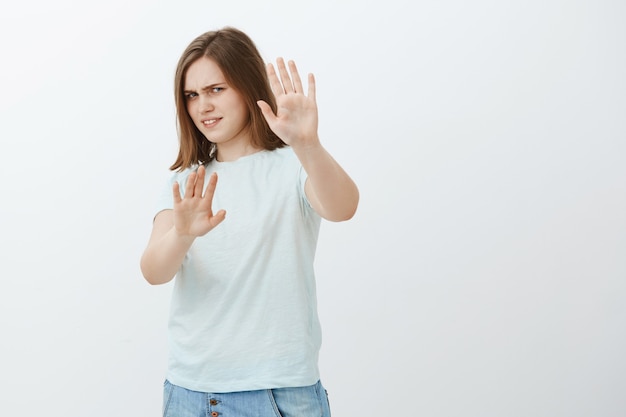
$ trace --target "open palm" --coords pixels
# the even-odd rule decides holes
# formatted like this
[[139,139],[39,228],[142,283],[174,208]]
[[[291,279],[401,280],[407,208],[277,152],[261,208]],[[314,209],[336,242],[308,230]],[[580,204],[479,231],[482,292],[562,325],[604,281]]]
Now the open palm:
[[292,146],[306,145],[317,140],[318,114],[315,93],[315,79],[311,73],[308,77],[308,95],[304,94],[303,86],[294,61],[289,61],[289,72],[283,59],[277,59],[278,74],[272,64],[268,64],[267,71],[270,84],[276,99],[277,110],[275,115],[270,106],[262,100],[258,104],[270,128],[278,136],[286,143]]
[[205,192],[204,187],[205,170],[204,166],[200,166],[196,172],[190,174],[187,180],[184,197],[181,198],[179,184],[175,183],[173,187],[174,206],[173,215],[174,226],[179,234],[196,237],[204,235],[224,220],[226,214],[224,210],[220,210],[214,215],[212,209],[212,202],[217,182],[217,176],[214,172],[210,178]]

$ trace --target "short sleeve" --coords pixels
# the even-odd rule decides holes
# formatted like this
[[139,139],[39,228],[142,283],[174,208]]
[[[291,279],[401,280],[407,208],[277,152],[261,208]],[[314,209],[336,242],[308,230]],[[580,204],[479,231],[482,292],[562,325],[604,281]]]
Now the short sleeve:
[[156,199],[154,210],[155,217],[161,211],[169,209],[173,209],[173,194],[172,190],[174,182],[180,180],[181,173],[177,173],[171,174],[166,178],[163,181],[160,192]]
[[305,188],[306,181],[308,177],[307,173],[301,165],[300,165],[298,173],[299,185],[299,190],[301,197],[302,200],[305,204],[307,208],[311,209],[312,207],[306,195]]

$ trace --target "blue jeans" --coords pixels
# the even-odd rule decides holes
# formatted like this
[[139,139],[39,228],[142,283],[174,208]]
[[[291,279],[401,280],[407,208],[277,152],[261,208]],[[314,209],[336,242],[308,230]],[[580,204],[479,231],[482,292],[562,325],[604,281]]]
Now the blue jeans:
[[164,384],[163,409],[163,417],[330,417],[330,410],[326,391],[318,380],[315,385],[304,387],[271,389],[252,391],[225,393],[207,393],[188,390],[170,383],[167,379]]

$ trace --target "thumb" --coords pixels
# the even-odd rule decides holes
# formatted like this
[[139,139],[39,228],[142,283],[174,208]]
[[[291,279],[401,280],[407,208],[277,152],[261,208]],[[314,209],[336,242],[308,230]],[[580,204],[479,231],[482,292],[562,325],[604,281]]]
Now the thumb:
[[268,123],[271,123],[276,117],[273,112],[270,106],[266,102],[262,100],[257,100],[257,104],[261,111],[264,117]]
[[212,228],[216,227],[218,225],[225,219],[226,215],[226,211],[222,209],[218,211],[215,215],[209,218],[209,222],[210,222]]

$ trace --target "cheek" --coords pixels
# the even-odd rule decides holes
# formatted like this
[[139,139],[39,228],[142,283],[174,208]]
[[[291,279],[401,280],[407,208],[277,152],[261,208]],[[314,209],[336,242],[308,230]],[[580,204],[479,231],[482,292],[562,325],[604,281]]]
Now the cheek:
[[196,120],[195,115],[197,114],[195,110],[195,106],[196,107],[194,102],[188,102],[186,106],[186,109],[189,117],[195,124]]
[[229,107],[237,112],[243,120],[249,120],[250,116],[248,107],[243,97],[237,93],[229,96]]
[[240,101],[238,104],[238,111],[241,116],[241,119],[249,122],[251,118],[250,117],[250,113],[248,108],[245,103]]

